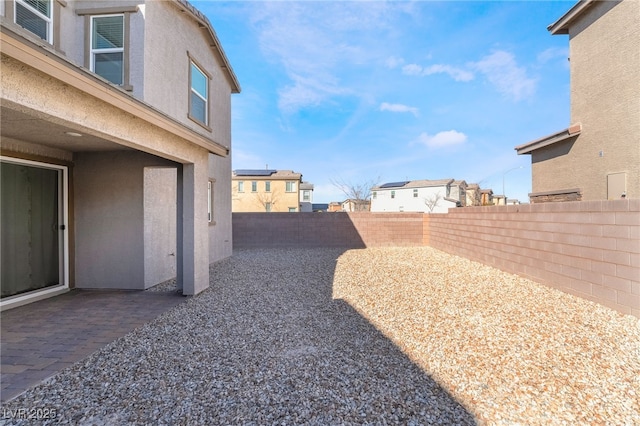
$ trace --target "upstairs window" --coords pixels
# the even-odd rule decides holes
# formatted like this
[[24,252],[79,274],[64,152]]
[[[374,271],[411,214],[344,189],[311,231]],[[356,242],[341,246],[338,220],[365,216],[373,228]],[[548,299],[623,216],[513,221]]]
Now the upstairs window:
[[238,184],[238,192],[244,192],[244,183],[243,181],[239,181]]
[[296,190],[295,182],[291,181],[287,181],[286,184],[286,192],[295,192]]
[[391,193],[391,198],[394,199],[396,194],[395,190],[392,190]]
[[257,181],[252,181],[251,184],[251,191],[253,192],[257,192]]
[[190,94],[189,117],[199,123],[205,126],[208,126],[208,77],[201,68],[191,61],[190,66]]
[[265,192],[270,192],[271,190],[271,182],[269,181],[265,181]]
[[91,18],[91,62],[90,66],[92,71],[113,83],[118,85],[122,85],[124,81],[124,15],[106,15],[104,16],[95,16]]
[[418,189],[414,189],[413,192],[413,197],[416,198],[418,197]]
[[311,197],[310,192],[309,190],[304,190],[303,193],[303,201],[310,201]]
[[52,43],[52,0],[15,0],[15,23],[36,35],[47,42]]

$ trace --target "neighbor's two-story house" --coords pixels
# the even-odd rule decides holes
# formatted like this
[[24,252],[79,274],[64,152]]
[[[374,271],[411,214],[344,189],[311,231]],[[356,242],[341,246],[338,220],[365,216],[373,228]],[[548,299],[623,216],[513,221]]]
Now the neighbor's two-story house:
[[175,276],[185,295],[196,294],[209,286],[209,263],[232,255],[230,190],[231,94],[241,91],[238,82],[209,20],[185,0],[158,1],[144,0],[87,1],[73,0],[10,0],[0,2],[1,28],[1,200],[2,240],[1,263],[2,309],[65,291],[71,287],[144,289]]
[[314,212],[313,203],[313,197],[314,185],[310,183],[306,182],[301,182],[299,186],[300,198],[299,202],[300,206],[300,212]]
[[445,213],[451,208],[464,206],[466,202],[466,182],[452,179],[445,179],[441,180],[425,180],[407,181],[386,183],[371,188],[371,212],[412,212]]
[[230,187],[232,191],[232,212],[300,212],[300,187],[302,183],[302,174],[290,170],[256,169],[249,169],[245,170],[234,170]]
[[640,3],[636,0],[618,0],[606,1],[584,0],[574,5],[569,11],[548,27],[551,34],[569,34],[570,61],[571,125],[561,131],[516,147],[517,154],[531,154],[532,166],[532,187],[531,202],[640,198]]

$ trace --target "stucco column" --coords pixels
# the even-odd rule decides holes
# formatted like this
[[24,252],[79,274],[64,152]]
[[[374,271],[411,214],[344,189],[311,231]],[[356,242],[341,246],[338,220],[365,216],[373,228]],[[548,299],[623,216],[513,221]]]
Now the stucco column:
[[177,249],[178,253],[177,264],[177,280],[178,288],[182,288],[182,293],[189,296],[198,294],[209,286],[209,269],[208,265],[209,253],[207,210],[207,196],[208,168],[207,153],[203,152],[202,158],[196,163],[190,164],[183,164],[178,175],[178,216]]

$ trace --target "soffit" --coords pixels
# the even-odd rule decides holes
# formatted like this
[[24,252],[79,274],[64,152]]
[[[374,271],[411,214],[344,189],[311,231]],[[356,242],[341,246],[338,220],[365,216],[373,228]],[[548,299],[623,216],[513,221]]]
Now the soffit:
[[[1,138],[9,138],[72,152],[130,150],[129,148],[92,135],[85,134],[73,128],[46,120],[42,118],[20,111],[15,110],[3,105],[0,109],[0,118],[1,122],[0,133]],[[81,133],[80,137],[70,135],[66,132]]]

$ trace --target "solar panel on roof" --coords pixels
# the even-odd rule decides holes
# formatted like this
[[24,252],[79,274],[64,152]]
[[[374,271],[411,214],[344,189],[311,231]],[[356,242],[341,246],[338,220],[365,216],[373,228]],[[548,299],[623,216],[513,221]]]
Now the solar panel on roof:
[[388,188],[401,187],[410,182],[408,181],[404,181],[402,182],[396,182],[386,183],[380,186],[379,188]]
[[248,169],[242,169],[240,170],[236,170],[235,172],[236,176],[269,176],[277,172],[277,170],[267,169],[258,169],[254,170]]

